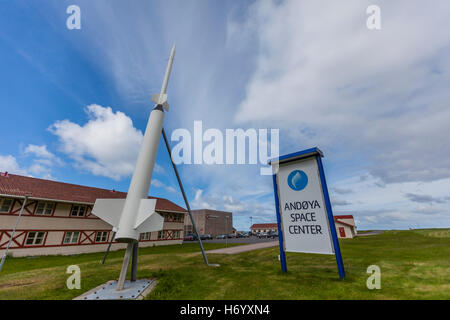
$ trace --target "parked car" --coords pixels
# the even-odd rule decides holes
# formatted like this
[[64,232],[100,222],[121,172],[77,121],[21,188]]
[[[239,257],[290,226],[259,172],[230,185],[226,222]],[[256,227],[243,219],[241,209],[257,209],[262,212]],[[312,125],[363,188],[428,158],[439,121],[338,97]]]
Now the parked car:
[[220,234],[216,236],[216,239],[226,239],[227,237],[228,236],[224,234]]
[[245,236],[246,238],[245,233],[237,233],[236,236],[236,238],[245,238]]
[[268,237],[268,233],[266,232],[262,232],[258,234],[258,238],[261,238],[259,239],[263,238],[267,238]]
[[230,238],[235,238],[235,234],[228,234],[227,237]]
[[193,241],[197,240],[197,236],[194,234],[191,233],[186,235],[185,234],[184,241]]
[[213,238],[211,234],[205,234],[200,236],[201,240],[212,240]]
[[280,235],[278,235],[278,231],[271,231],[268,233],[268,237],[272,238],[276,238]]

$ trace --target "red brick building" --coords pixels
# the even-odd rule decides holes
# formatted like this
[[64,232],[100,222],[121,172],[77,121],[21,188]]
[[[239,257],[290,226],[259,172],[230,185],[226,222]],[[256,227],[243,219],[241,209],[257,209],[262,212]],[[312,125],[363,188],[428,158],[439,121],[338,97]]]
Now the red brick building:
[[[198,210],[192,210],[193,217],[199,233],[200,235],[205,234],[210,234],[214,237],[220,234],[228,234],[235,233],[235,229],[233,227],[233,216],[232,212],[220,211],[208,209],[200,209]],[[193,233],[193,226],[191,221],[188,217],[185,221],[184,230],[186,234]]]

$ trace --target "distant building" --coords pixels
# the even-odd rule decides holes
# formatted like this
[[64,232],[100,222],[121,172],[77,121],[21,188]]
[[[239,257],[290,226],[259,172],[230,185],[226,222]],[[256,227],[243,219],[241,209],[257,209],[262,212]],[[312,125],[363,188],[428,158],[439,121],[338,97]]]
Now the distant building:
[[339,238],[352,238],[356,236],[357,232],[355,223],[354,218],[352,215],[340,215],[338,216],[334,216],[334,219],[337,233]]
[[[351,215],[341,215],[337,216],[334,216],[334,218],[337,234],[339,238],[354,238],[357,234],[356,226],[354,221],[354,217]],[[266,232],[273,231],[277,231],[278,227],[277,223],[266,223],[264,224],[253,224],[250,229],[252,233]]]
[[[205,234],[211,234],[214,238],[219,234],[230,234],[234,232],[233,223],[233,217],[231,212],[219,211],[207,209],[202,209],[198,210],[192,210],[193,217],[199,233],[200,235]],[[194,233],[192,223],[190,218],[187,214],[184,224],[184,230],[185,234]]]
[[264,224],[253,224],[250,228],[251,232],[253,233],[268,232],[272,231],[276,231],[278,230],[278,226],[277,223],[266,223]]
[[[105,251],[112,236],[112,226],[95,216],[91,212],[96,199],[121,198],[126,198],[127,193],[103,189],[58,182],[4,173],[0,173],[0,256],[2,256],[10,239],[26,194],[29,196],[21,217],[19,224],[10,246],[9,253],[15,256],[53,255],[58,254],[63,255]],[[165,218],[162,231],[141,234],[140,247],[158,245],[181,244],[183,240],[183,227],[186,210],[168,200],[161,198],[157,198],[156,211]],[[113,242],[111,250],[125,248],[126,244]]]

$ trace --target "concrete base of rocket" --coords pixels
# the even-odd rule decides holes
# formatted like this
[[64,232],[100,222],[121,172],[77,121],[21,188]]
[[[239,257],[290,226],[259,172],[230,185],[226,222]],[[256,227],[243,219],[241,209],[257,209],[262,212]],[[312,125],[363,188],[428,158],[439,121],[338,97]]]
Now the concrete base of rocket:
[[112,280],[93,289],[73,299],[74,300],[143,300],[153,289],[156,286],[157,282],[156,280],[146,279],[141,279],[133,282],[129,281],[125,281],[123,290],[119,291],[116,290],[117,284],[117,280]]

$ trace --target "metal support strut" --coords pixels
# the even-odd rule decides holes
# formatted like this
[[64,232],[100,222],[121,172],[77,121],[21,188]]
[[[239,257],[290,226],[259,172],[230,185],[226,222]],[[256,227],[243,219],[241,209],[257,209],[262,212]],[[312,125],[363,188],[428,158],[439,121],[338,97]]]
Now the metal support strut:
[[138,254],[139,242],[135,242],[133,246],[132,258],[131,271],[131,282],[135,282],[137,278],[137,270],[138,258]]
[[211,266],[219,266],[216,264],[209,264],[203,245],[194,220],[193,217],[189,203],[184,190],[176,165],[173,160],[171,154],[172,154],[171,149],[164,129],[163,127],[162,132],[162,133],[164,140],[172,165],[181,191],[185,202],[185,204],[189,214],[194,230],[197,236],[198,241],[201,248],[202,253],[204,261],[205,261],[206,265]]
[[131,242],[127,244],[127,246],[122,267],[117,286],[117,291],[119,291],[123,290],[124,283],[126,278],[127,271],[133,249],[134,244],[135,243]]
[[105,253],[102,263],[104,265],[105,262],[108,255],[113,241],[115,237],[116,232],[114,231],[113,231],[110,241],[108,245],[108,247]]

